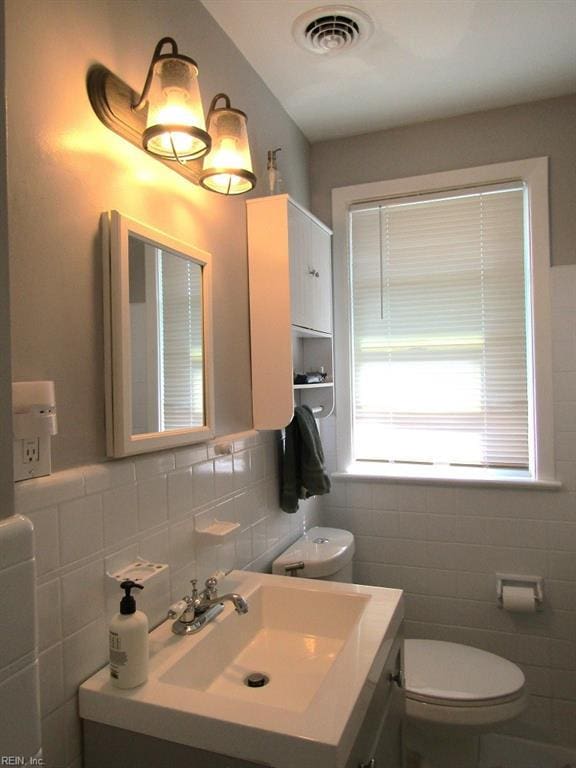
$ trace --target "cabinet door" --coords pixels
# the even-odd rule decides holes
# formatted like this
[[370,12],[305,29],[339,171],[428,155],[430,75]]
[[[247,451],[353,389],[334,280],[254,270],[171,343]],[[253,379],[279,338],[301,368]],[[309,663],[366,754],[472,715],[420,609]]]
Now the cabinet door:
[[314,302],[313,295],[314,284],[308,266],[311,243],[310,219],[301,211],[293,205],[289,205],[288,210],[291,300],[292,324],[306,328],[313,327],[312,307]]
[[312,283],[312,310],[311,327],[315,330],[327,333],[332,333],[332,280],[331,257],[331,235],[314,222],[310,220],[310,242],[308,275]]

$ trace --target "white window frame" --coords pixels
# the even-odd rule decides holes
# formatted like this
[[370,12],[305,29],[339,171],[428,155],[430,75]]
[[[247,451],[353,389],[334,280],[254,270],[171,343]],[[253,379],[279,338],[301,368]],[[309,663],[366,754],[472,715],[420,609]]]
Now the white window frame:
[[[544,487],[558,487],[554,472],[553,395],[551,339],[549,220],[548,189],[548,157],[542,157],[337,188],[332,191],[334,274],[336,383],[336,428],[338,467],[337,476],[350,478],[355,476],[429,482],[498,483]],[[529,393],[530,420],[533,427],[530,474],[507,470],[446,467],[429,467],[372,462],[352,462],[353,409],[352,405],[352,341],[351,302],[350,207],[358,203],[425,194],[521,180],[526,185],[527,197],[525,223],[531,269],[530,291],[531,325],[528,353],[532,358],[533,376]]]

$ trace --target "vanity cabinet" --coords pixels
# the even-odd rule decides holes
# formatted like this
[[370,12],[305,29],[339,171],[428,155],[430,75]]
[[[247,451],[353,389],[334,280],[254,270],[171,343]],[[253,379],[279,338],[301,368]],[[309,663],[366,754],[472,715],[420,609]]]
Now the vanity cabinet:
[[[254,428],[259,429],[278,429],[286,426],[292,418],[294,404],[306,404],[321,418],[332,412],[334,404],[334,385],[333,378],[331,230],[286,194],[247,200],[247,215],[250,297],[251,344]],[[294,372],[322,371],[326,373],[326,380],[318,383],[293,385]]]

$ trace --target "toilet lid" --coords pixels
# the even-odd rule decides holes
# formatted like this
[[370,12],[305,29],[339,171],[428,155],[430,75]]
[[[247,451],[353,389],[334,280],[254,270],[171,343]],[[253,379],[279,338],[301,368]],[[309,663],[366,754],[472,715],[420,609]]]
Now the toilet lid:
[[482,701],[506,698],[519,693],[523,688],[525,681],[524,673],[513,663],[496,655],[476,648],[448,642],[428,640],[406,640],[405,645],[405,663],[406,693],[416,698],[442,700],[465,704]]

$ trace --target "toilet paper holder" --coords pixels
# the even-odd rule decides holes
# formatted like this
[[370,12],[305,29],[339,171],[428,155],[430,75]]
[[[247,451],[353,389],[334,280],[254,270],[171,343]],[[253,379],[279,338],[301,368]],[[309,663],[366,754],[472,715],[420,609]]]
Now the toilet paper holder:
[[496,588],[498,607],[503,609],[503,591],[505,587],[519,587],[531,589],[533,591],[536,611],[542,611],[544,608],[543,604],[544,600],[544,579],[540,576],[510,574],[496,573],[497,583]]

